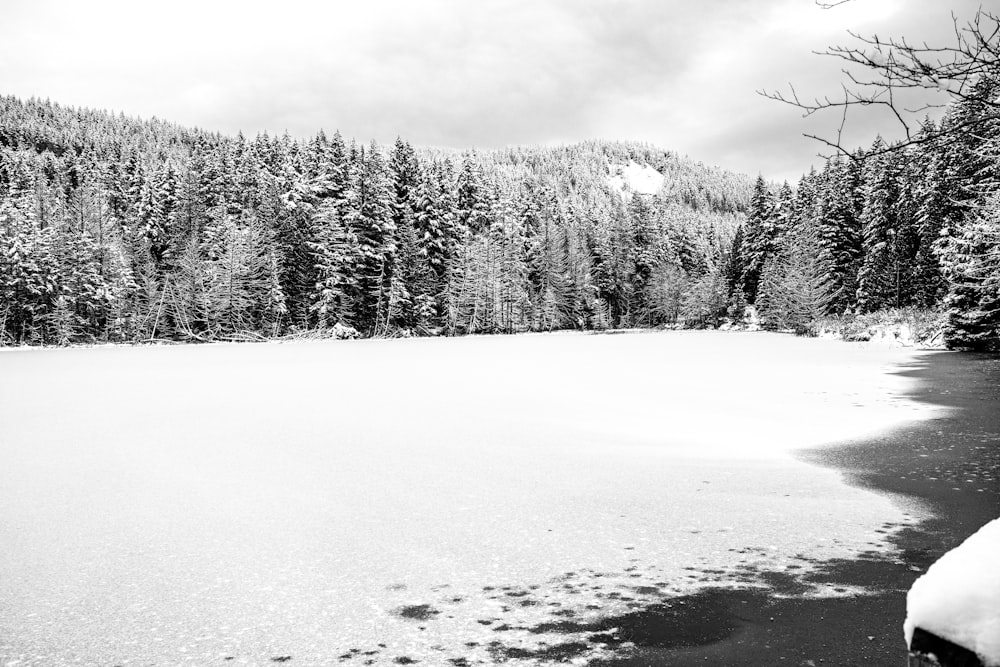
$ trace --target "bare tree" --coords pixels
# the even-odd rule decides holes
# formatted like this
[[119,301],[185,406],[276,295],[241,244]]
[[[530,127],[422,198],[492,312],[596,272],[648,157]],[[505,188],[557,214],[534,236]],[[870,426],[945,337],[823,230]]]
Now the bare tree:
[[[846,79],[839,94],[817,97],[811,100],[802,97],[793,85],[789,84],[788,91],[757,91],[763,96],[801,109],[806,117],[822,112],[839,114],[839,125],[832,136],[805,135],[844,155],[852,155],[851,148],[843,145],[843,135],[851,111],[859,107],[880,108],[904,134],[904,139],[868,155],[898,150],[910,145],[935,141],[969,131],[1000,118],[1000,100],[989,94],[989,87],[977,86],[983,79],[1000,77],[1000,15],[979,8],[972,20],[963,25],[953,13],[953,39],[946,45],[931,45],[926,42],[914,43],[903,37],[885,40],[876,35],[868,37],[848,30],[855,43],[850,46],[834,46],[816,53],[841,61]],[[958,101],[975,102],[986,111],[969,118],[927,131],[922,121],[931,112]],[[829,9],[853,0],[815,0],[819,7]]]

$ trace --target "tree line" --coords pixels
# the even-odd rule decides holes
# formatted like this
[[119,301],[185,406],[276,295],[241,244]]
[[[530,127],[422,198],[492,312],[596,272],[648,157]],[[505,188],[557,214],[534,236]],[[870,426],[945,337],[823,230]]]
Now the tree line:
[[952,347],[1000,349],[1000,117],[996,112],[996,100],[1000,99],[1000,75],[981,75],[967,93],[950,104],[940,123],[925,120],[916,134],[896,146],[877,139],[869,149],[829,159],[821,171],[803,176],[794,192],[787,183],[777,189],[760,178],[755,184],[746,225],[736,235],[728,284],[733,305],[742,300],[756,305],[764,321],[774,326],[805,331],[826,315],[870,312],[895,308],[945,308],[947,316],[945,340]]
[[[811,332],[825,317],[908,307],[947,310],[946,339],[950,346],[988,349],[1000,347],[1000,120],[995,111],[1000,79],[983,75],[973,92],[953,102],[940,122],[925,120],[918,135],[897,146],[878,139],[868,148],[829,159],[792,186],[730,173],[646,145],[596,141],[563,147],[461,152],[415,148],[401,139],[387,147],[318,134],[306,140],[260,135],[251,140],[36,100],[0,97],[0,343],[57,344],[110,341],[259,339],[304,334],[347,336],[438,335],[673,325],[703,327],[739,321],[753,305],[766,327]],[[655,194],[621,187],[623,168],[654,169],[663,179]]]
[[[727,307],[725,274],[733,239],[749,205],[751,180],[646,145],[596,142],[557,148],[518,148],[484,152],[417,149],[401,139],[389,147],[347,141],[338,133],[299,140],[287,136],[228,137],[169,123],[4,96],[0,100],[0,342],[7,344],[62,344],[111,341],[260,339],[307,333],[342,336],[433,335],[717,323]],[[641,194],[616,186],[613,175],[629,164],[652,168],[664,177],[656,194]]]

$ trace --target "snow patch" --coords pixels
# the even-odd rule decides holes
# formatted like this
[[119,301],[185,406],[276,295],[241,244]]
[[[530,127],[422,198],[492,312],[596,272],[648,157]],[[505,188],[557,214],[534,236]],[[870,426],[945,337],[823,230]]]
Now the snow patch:
[[956,548],[943,555],[926,573],[915,581],[907,596],[907,617],[903,627],[908,647],[917,627],[977,653],[987,667],[1000,667],[1000,568],[996,565],[1000,550],[1000,518],[987,524]]
[[634,193],[651,195],[657,193],[663,185],[666,178],[650,165],[640,165],[631,159],[627,165],[608,165],[609,175],[607,180],[610,187],[621,194],[624,199]]

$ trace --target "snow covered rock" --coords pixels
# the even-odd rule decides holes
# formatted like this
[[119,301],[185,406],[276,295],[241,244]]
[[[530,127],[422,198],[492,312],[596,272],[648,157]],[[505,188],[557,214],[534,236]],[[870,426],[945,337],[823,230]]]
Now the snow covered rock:
[[908,660],[908,667],[984,667],[982,660],[976,653],[919,628],[915,628],[909,649]]
[[926,573],[915,581],[907,596],[907,617],[903,627],[907,645],[914,649],[914,634],[920,629],[976,653],[987,667],[1000,667],[1000,518],[987,524],[957,547],[943,555]]
[[611,188],[621,193],[624,200],[634,193],[650,195],[656,194],[662,188],[665,178],[660,172],[648,165],[641,165],[632,160],[626,165],[608,165],[609,174],[608,183]]
[[332,327],[331,332],[332,337],[343,340],[348,339],[357,339],[361,337],[360,333],[353,327],[338,322]]

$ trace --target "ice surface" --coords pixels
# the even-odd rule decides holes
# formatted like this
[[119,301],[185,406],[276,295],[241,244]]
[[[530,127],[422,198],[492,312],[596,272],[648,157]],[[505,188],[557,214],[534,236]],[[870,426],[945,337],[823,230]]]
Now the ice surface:
[[909,646],[915,629],[920,628],[977,653],[987,667],[1000,667],[1000,518],[987,524],[957,547],[945,554],[915,581],[907,596],[907,616],[904,626],[906,641]]
[[302,665],[368,652],[381,665],[403,656],[439,665],[456,656],[488,660],[491,640],[529,646],[560,639],[518,630],[552,618],[614,613],[659,595],[704,586],[705,569],[728,573],[742,567],[782,568],[885,546],[882,525],[907,522],[906,513],[889,499],[845,484],[838,473],[799,462],[789,452],[869,433],[928,415],[927,408],[900,396],[910,380],[889,371],[920,353],[759,333],[668,332],[613,335],[572,334],[275,344],[2,351],[0,367],[0,664],[208,664],[233,656],[235,665],[289,655]]
[[631,159],[627,165],[609,165],[609,173],[608,182],[612,189],[616,190],[625,196],[629,193],[650,194],[656,194],[664,184],[664,177],[655,169],[648,165],[640,165]]

